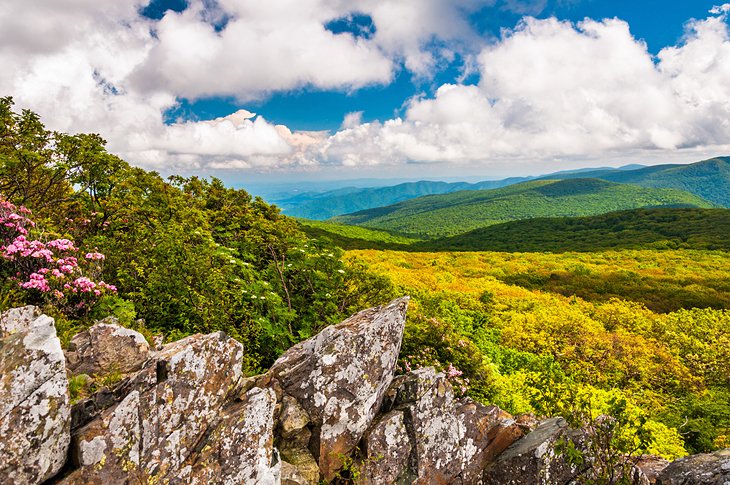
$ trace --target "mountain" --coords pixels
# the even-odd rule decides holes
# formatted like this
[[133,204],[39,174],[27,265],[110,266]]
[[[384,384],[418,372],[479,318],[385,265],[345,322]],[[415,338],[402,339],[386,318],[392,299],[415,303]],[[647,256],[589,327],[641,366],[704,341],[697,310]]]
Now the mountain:
[[286,215],[315,220],[323,220],[336,216],[389,205],[428,195],[447,194],[467,190],[479,190],[499,188],[531,180],[560,180],[582,178],[595,178],[613,182],[626,183],[656,188],[673,188],[687,191],[721,206],[730,207],[730,157],[720,157],[691,164],[670,164],[651,166],[632,164],[619,167],[586,168],[556,172],[536,177],[514,177],[501,180],[482,181],[478,183],[430,181],[406,182],[395,185],[364,187],[360,184],[328,190],[308,190],[292,194],[292,190],[270,195],[267,199],[281,208]]
[[491,190],[463,191],[453,193],[421,197],[391,205],[357,212],[331,219],[336,222],[384,230],[402,235],[425,239],[451,236],[479,228],[510,221],[540,217],[579,216],[595,215],[620,210],[647,207],[689,207],[710,208],[712,204],[691,193],[673,189],[648,188],[596,179],[579,178],[564,180],[547,180],[531,181]]
[[531,179],[515,177],[496,181],[484,181],[475,183],[459,182],[424,181],[403,183],[393,186],[364,188],[348,187],[327,191],[322,193],[308,192],[277,200],[270,201],[283,209],[284,213],[289,216],[317,220],[323,220],[339,215],[387,205],[427,195],[450,193],[465,190],[473,190],[497,188],[525,181]]
[[592,251],[610,249],[640,249],[651,248],[664,249],[673,248],[730,250],[730,209],[635,209],[587,217],[539,218],[510,222],[478,229],[452,237],[416,244],[412,249],[434,251],[488,251],[537,252]]
[[571,172],[563,173],[557,178],[554,174],[538,177],[544,179],[596,178],[614,182],[632,184],[656,188],[672,188],[687,191],[723,207],[730,207],[730,157],[718,157],[690,164],[669,164],[644,167],[633,170],[611,169],[599,169],[592,171]]

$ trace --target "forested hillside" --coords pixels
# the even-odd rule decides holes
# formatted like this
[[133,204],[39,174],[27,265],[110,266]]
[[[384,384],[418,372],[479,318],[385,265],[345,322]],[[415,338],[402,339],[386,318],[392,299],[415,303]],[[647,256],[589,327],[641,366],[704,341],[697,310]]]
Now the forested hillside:
[[542,217],[595,215],[618,210],[645,207],[712,207],[712,204],[692,194],[674,189],[652,189],[631,185],[582,178],[559,181],[532,181],[492,190],[464,191],[450,194],[422,197],[388,206],[333,218],[333,221],[389,231],[395,233],[420,238],[433,238],[456,235],[478,228],[509,221]]
[[[730,207],[730,157],[719,157],[685,165],[659,165],[641,168],[634,170],[603,170],[566,174],[561,175],[560,179],[591,177],[621,183],[625,183],[657,188],[674,188],[692,193],[721,206]],[[556,178],[551,175],[543,178]]]
[[359,226],[341,224],[333,222],[298,219],[302,230],[312,238],[325,238],[339,247],[346,249],[401,249],[405,250],[421,240],[392,234],[386,231],[371,229]]
[[644,248],[667,249],[721,249],[730,252],[730,210],[726,209],[637,209],[587,217],[561,218],[539,218],[510,222],[482,228],[452,237],[429,241],[412,246],[415,250],[478,251],[550,252],[573,251],[596,251],[610,249],[637,249]]

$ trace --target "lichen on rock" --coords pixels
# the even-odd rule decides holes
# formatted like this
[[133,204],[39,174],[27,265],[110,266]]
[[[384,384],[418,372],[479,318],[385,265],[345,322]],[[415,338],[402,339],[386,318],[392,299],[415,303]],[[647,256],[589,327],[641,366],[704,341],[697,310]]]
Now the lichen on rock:
[[115,318],[109,317],[86,330],[74,336],[69,344],[66,354],[69,370],[75,374],[106,374],[111,372],[128,373],[139,370],[150,355],[150,346],[140,333],[120,326]]
[[4,312],[0,318],[0,476],[8,483],[40,483],[55,475],[64,465],[70,438],[70,409],[65,360],[52,318],[42,314],[36,307],[28,306]]
[[306,411],[312,422],[315,445],[313,451],[325,480],[332,480],[342,465],[341,457],[349,455],[359,442],[380,408],[384,395],[392,381],[403,335],[408,297],[395,300],[386,306],[369,309],[354,315],[337,325],[325,328],[320,334],[293,347],[274,363],[269,374],[280,382],[285,392],[296,399]]

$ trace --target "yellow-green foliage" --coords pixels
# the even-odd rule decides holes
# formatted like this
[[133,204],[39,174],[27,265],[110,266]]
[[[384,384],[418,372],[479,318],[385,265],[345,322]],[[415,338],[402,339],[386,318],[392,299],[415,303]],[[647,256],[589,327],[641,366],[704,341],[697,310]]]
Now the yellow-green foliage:
[[[726,441],[730,424],[730,311],[711,308],[690,308],[683,300],[687,294],[665,288],[691,280],[695,293],[711,293],[729,280],[730,255],[719,251],[636,251],[552,254],[466,253],[415,253],[367,250],[347,252],[348,258],[364,260],[374,271],[389,275],[400,292],[413,296],[403,349],[408,351],[431,347],[430,354],[442,366],[452,363],[471,379],[474,398],[497,403],[512,413],[561,411],[557,407],[545,408],[545,379],[556,379],[573,392],[589,393],[593,412],[601,413],[609,397],[622,396],[631,412],[646,412],[646,427],[652,436],[647,450],[669,457],[716,448]],[[507,283],[514,274],[548,274],[566,270],[597,282],[621,271],[634,276],[614,283],[609,296],[586,294],[584,298],[542,285],[540,289]],[[644,304],[649,295],[634,299],[637,279],[647,287],[663,288],[667,306],[678,310],[667,313],[653,312]]]

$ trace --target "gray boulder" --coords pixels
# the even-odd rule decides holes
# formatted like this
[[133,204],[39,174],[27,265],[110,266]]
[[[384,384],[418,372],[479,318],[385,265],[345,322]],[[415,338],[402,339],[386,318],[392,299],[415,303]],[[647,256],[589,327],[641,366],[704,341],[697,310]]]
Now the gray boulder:
[[362,437],[380,408],[384,394],[392,382],[404,329],[408,297],[395,300],[386,306],[368,309],[354,315],[337,325],[326,328],[316,336],[293,347],[274,363],[269,373],[272,378],[278,380],[285,393],[295,398],[304,409],[311,420],[312,436],[310,447],[325,480],[332,480],[343,465],[342,457],[350,454]]
[[730,449],[725,449],[711,453],[694,455],[679,459],[668,465],[659,475],[656,481],[656,485],[730,485]]
[[68,369],[74,374],[104,375],[114,371],[124,374],[139,370],[143,364],[150,356],[150,346],[142,335],[135,331],[119,326],[116,319],[110,317],[73,337],[66,352]]
[[[234,397],[240,379],[243,349],[240,343],[220,332],[207,335],[195,335],[170,344],[148,361],[144,368],[125,383],[125,389],[130,389],[121,402],[105,410],[93,420],[74,432],[72,449],[77,469],[64,480],[68,483],[112,482],[125,476],[144,482],[152,477],[172,479],[182,473],[193,472],[191,457],[204,448],[210,436],[217,436],[231,442],[229,433],[248,433],[237,428],[239,414],[230,409],[223,413],[224,405]],[[266,424],[272,419],[274,401],[270,390],[254,399],[253,395],[246,395],[242,402],[255,402],[257,411]],[[228,427],[215,431],[226,420],[231,421]],[[239,412],[246,406],[238,404]],[[182,472],[189,464],[190,470]],[[273,457],[273,449],[267,452]]]
[[6,483],[41,483],[56,474],[65,462],[70,439],[70,408],[64,356],[57,336],[53,318],[41,314],[36,307],[29,306],[6,311],[0,317],[0,475]]
[[537,428],[515,443],[497,458],[495,462],[484,469],[480,483],[484,485],[550,485],[558,483],[568,483],[577,471],[565,462],[561,457],[556,456],[555,445],[558,440],[569,432],[568,423],[562,417],[555,417],[542,422]]
[[417,370],[396,379],[388,392],[384,406],[384,414],[368,432],[364,440],[363,474],[369,483],[470,484],[477,481],[484,467],[523,434],[511,417],[494,406],[484,406],[469,399],[455,400],[451,386],[443,373],[436,373],[432,367]]

